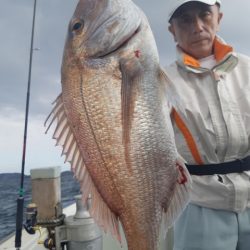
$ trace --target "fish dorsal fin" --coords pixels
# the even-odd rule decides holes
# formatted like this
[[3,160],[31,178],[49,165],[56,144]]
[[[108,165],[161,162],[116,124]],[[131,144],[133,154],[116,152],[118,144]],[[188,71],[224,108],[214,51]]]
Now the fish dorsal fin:
[[105,232],[110,232],[121,244],[121,236],[119,230],[119,221],[118,216],[113,213],[108,206],[98,191],[84,163],[84,161],[73,132],[67,119],[67,115],[64,106],[62,94],[60,94],[57,98],[54,103],[55,105],[45,122],[45,126],[47,127],[46,132],[47,133],[53,123],[56,123],[56,127],[52,137],[57,140],[56,145],[62,146],[62,155],[65,155],[65,162],[69,162],[71,166],[71,170],[73,171],[75,178],[79,181],[82,194],[82,201],[85,206],[89,196],[91,196],[91,206],[89,211],[91,215],[99,226],[102,227]]

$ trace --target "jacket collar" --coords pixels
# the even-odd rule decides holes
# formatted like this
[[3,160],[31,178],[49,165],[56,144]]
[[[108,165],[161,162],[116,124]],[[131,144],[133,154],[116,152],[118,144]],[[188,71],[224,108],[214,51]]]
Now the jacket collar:
[[[214,43],[214,55],[217,62],[217,63],[212,70],[218,73],[225,73],[230,71],[237,65],[238,61],[237,55],[233,52],[233,48],[222,41],[222,39],[218,37],[216,37]],[[200,65],[199,61],[191,56],[183,52],[181,48],[177,45],[177,64],[186,70],[192,72],[197,73],[201,73],[209,71],[209,69],[202,68]]]

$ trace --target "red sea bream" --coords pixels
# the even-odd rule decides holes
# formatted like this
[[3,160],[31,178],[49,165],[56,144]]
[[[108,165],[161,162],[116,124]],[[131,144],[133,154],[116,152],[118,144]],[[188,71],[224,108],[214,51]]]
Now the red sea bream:
[[62,92],[57,99],[53,110],[49,118],[50,124],[57,122],[54,137],[61,146],[66,157],[66,161],[70,162],[76,178],[80,182],[84,202],[91,193],[92,203],[90,211],[95,220],[105,231],[109,231],[120,240],[120,235],[118,223],[120,221],[124,230],[129,250],[157,250],[158,242],[162,220],[166,228],[172,223],[188,201],[188,191],[190,183],[190,178],[185,168],[183,161],[179,159],[176,149],[169,114],[167,95],[167,78],[159,66],[158,54],[154,38],[146,17],[140,9],[130,0],[80,0],[70,22],[65,46],[61,72]]

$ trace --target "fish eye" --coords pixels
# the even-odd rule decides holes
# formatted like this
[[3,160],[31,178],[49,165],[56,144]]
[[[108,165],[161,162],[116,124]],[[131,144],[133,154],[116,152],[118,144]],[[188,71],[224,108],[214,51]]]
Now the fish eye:
[[76,20],[72,25],[72,31],[74,32],[78,32],[82,30],[84,26],[84,24],[82,20]]

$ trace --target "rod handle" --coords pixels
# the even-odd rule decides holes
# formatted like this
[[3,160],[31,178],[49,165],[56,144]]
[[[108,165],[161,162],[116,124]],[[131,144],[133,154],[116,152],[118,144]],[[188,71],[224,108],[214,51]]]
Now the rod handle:
[[23,210],[24,202],[24,198],[20,196],[17,200],[17,206],[16,223],[16,227],[15,244],[15,248],[18,249],[21,247],[22,227],[23,229]]

